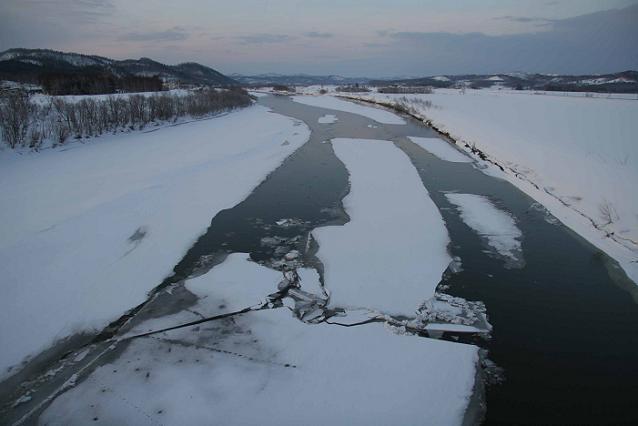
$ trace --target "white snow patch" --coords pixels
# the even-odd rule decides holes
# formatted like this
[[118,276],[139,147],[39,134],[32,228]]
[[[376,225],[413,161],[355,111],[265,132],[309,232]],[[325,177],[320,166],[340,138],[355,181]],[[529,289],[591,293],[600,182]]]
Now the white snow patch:
[[20,155],[13,152],[0,152],[0,266],[2,297],[0,301],[0,339],[3,343],[0,359],[0,378],[10,374],[8,368],[21,362],[25,356],[40,352],[58,339],[79,331],[100,329],[129,309],[146,299],[148,291],[160,283],[219,211],[234,206],[246,197],[261,180],[309,137],[309,129],[286,117],[272,113],[266,107],[254,106],[221,117],[163,129],[150,133],[135,133],[101,137],[87,144],[73,143],[61,148]]
[[269,95],[269,93],[260,92],[256,91],[249,91],[249,94],[256,97],[265,97]]
[[318,122],[321,124],[330,124],[334,123],[339,120],[338,119],[335,115],[327,114],[318,119]]
[[451,259],[446,249],[449,239],[446,228],[439,211],[429,196],[409,158],[389,141],[338,138],[332,141],[335,152],[350,173],[350,192],[342,201],[351,221],[343,226],[328,226],[312,231],[320,246],[318,255],[325,267],[325,285],[331,293],[331,304],[340,307],[363,307],[391,314],[411,315],[422,302],[434,295],[434,291]]
[[327,96],[293,96],[292,99],[296,102],[316,107],[341,111],[361,115],[383,124],[405,124],[405,121],[400,117],[390,112],[377,108],[365,106],[339,99],[332,96]]
[[449,193],[445,196],[452,204],[456,205],[460,213],[461,219],[478,234],[486,240],[488,245],[494,249],[498,254],[515,262],[520,262],[522,258],[521,241],[522,237],[522,233],[509,213],[499,209],[486,197],[472,194],[465,194]]
[[445,141],[438,138],[409,137],[410,140],[437,157],[442,160],[452,162],[472,162],[472,159],[460,151],[455,148]]

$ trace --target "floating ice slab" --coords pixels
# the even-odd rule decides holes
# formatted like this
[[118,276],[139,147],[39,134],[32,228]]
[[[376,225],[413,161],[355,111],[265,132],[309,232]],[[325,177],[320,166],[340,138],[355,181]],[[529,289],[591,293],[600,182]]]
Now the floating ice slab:
[[266,302],[267,296],[277,291],[277,284],[284,278],[281,272],[264,267],[250,260],[250,256],[245,253],[233,253],[228,256],[223,263],[212,268],[208,273],[186,281],[185,285],[187,289],[201,298],[214,297],[218,302],[215,314],[239,311],[247,307],[256,307]]
[[410,140],[443,161],[456,162],[472,162],[472,159],[455,148],[445,141],[438,138],[409,137]]
[[488,245],[499,255],[505,258],[510,266],[523,266],[523,262],[521,244],[522,234],[514,219],[508,212],[498,209],[487,197],[471,194],[448,193],[446,197],[453,204],[457,206],[462,220],[486,241]]
[[435,289],[451,260],[446,248],[450,239],[439,211],[429,196],[409,158],[390,141],[351,139],[335,139],[331,142],[338,157],[345,165],[350,175],[350,192],[342,201],[351,221],[343,226],[329,226],[314,230],[313,235],[319,243],[318,257],[325,263],[325,286],[331,293],[331,305],[337,307],[360,307],[391,314],[412,315],[421,303],[433,296]]
[[321,124],[330,124],[334,123],[339,120],[338,119],[335,115],[327,114],[318,119],[318,122]]
[[405,124],[405,121],[400,117],[392,113],[379,108],[369,107],[346,101],[330,96],[293,96],[292,99],[296,102],[317,107],[347,112],[364,116],[369,118],[377,122],[385,124]]

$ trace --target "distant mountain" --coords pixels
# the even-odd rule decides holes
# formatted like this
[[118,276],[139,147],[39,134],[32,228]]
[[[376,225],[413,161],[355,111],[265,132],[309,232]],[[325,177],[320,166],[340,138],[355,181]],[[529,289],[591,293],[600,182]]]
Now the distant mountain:
[[247,86],[264,86],[277,84],[280,85],[305,86],[318,85],[338,85],[365,84],[371,79],[365,78],[344,77],[336,75],[320,76],[314,76],[303,74],[286,75],[269,73],[267,74],[250,75],[230,74],[234,79]]
[[159,77],[167,86],[186,85],[236,86],[240,83],[211,68],[195,63],[184,63],[176,65],[167,65],[147,58],[118,60],[92,55],[85,55],[74,53],[61,52],[45,49],[25,49],[15,48],[0,53],[0,79],[28,83],[38,83],[43,75],[52,74],[93,75],[97,74],[111,76],[115,78],[134,77]]
[[618,73],[599,75],[559,75],[524,73],[520,72],[500,74],[472,75],[444,75],[404,79],[372,80],[369,84],[377,86],[397,85],[404,86],[429,86],[442,88],[459,87],[485,88],[490,87],[502,87],[516,89],[566,91],[596,92],[611,93],[638,93],[638,71],[624,71]]

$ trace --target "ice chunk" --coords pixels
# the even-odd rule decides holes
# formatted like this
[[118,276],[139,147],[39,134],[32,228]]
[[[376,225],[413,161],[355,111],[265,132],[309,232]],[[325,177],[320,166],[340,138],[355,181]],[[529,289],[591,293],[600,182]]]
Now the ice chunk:
[[497,254],[505,258],[508,266],[517,267],[522,267],[524,263],[521,246],[522,234],[513,217],[507,212],[496,207],[487,197],[471,194],[447,193],[446,197],[452,204],[456,205],[464,222],[485,240],[490,248]]
[[446,248],[449,241],[448,233],[439,211],[429,196],[409,158],[391,142],[378,140],[334,139],[332,143],[338,157],[345,165],[350,175],[350,192],[342,201],[351,221],[343,226],[329,226],[314,230],[313,235],[319,243],[318,256],[325,265],[325,285],[331,292],[331,305],[335,307],[361,307],[392,314],[412,315],[420,304],[434,295],[434,291],[451,260]]

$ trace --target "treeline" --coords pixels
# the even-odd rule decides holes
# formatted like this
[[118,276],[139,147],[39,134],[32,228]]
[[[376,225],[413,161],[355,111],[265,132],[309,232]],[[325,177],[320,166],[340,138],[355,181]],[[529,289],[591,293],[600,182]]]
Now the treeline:
[[161,79],[157,76],[152,76],[148,77],[129,75],[119,77],[109,73],[92,72],[90,73],[48,73],[40,75],[39,82],[45,93],[56,96],[61,95],[82,95],[105,94],[112,94],[120,92],[149,92],[162,91],[164,87]]
[[338,92],[346,92],[353,93],[366,92],[370,92],[371,90],[367,87],[362,85],[361,87],[358,83],[357,83],[353,85],[341,86],[336,87],[335,90]]
[[386,86],[384,87],[380,87],[376,90],[380,93],[389,94],[431,94],[434,92],[430,86]]
[[563,83],[556,83],[554,84],[548,84],[544,86],[543,90],[547,91],[570,92],[584,92],[607,93],[638,93],[638,83],[606,83],[593,85],[593,84],[588,85]]
[[168,92],[160,94],[146,95],[111,96],[96,99],[88,97],[77,102],[71,102],[59,97],[54,97],[45,103],[33,103],[26,93],[18,91],[5,94],[0,99],[0,127],[3,139],[10,148],[27,147],[37,150],[48,140],[52,146],[63,144],[71,138],[79,139],[98,136],[108,132],[114,133],[118,131],[140,129],[152,123],[174,121],[183,116],[200,117],[250,105],[252,101],[246,90],[236,88],[227,90],[203,89],[190,92],[184,95]]

